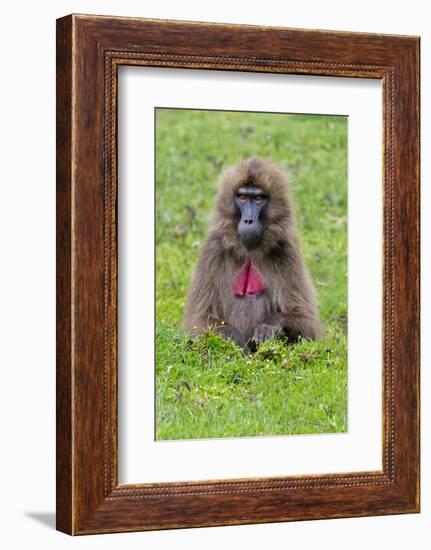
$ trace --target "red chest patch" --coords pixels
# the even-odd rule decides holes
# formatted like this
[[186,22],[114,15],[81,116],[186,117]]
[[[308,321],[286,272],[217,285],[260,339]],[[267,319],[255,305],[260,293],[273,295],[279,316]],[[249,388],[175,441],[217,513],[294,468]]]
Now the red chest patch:
[[258,295],[262,293],[265,289],[264,284],[260,276],[257,271],[253,268],[251,264],[251,260],[249,259],[241,270],[236,276],[234,281],[234,285],[233,289],[235,294],[241,297],[248,295]]

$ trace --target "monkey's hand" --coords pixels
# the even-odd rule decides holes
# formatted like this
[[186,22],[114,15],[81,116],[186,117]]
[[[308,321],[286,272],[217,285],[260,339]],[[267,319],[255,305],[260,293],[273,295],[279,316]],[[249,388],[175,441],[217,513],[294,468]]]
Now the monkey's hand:
[[225,339],[229,339],[233,341],[241,347],[245,347],[245,342],[244,338],[238,329],[237,329],[231,325],[223,323],[219,323],[214,327],[216,332]]
[[259,345],[263,343],[266,340],[274,337],[278,337],[282,331],[282,327],[277,324],[274,325],[266,323],[262,323],[255,328],[253,336],[249,342],[249,346],[252,351],[255,351]]

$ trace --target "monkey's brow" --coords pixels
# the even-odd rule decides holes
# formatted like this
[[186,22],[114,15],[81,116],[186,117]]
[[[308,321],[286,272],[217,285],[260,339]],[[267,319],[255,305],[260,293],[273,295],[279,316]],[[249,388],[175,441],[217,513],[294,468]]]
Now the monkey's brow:
[[246,187],[241,187],[235,192],[239,195],[251,195],[255,196],[260,195],[266,196],[266,194],[261,188],[248,186]]

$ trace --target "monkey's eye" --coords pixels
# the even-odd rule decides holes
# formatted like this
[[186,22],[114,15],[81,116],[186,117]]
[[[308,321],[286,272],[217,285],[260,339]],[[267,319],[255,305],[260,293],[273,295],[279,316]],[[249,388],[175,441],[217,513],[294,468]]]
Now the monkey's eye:
[[247,198],[245,194],[242,194],[238,195],[238,198],[240,202],[245,203],[247,199]]
[[255,202],[258,204],[262,203],[262,202],[264,199],[265,198],[261,195],[256,195],[255,198]]

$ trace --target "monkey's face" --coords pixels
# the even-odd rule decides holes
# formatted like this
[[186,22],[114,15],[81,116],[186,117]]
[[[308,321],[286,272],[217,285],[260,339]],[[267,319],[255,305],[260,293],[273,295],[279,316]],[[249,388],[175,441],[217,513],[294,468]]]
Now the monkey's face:
[[240,242],[249,250],[256,248],[261,242],[263,234],[263,229],[262,216],[269,202],[269,197],[261,188],[254,186],[243,186],[238,189],[234,196],[234,202],[240,217],[237,230]]

